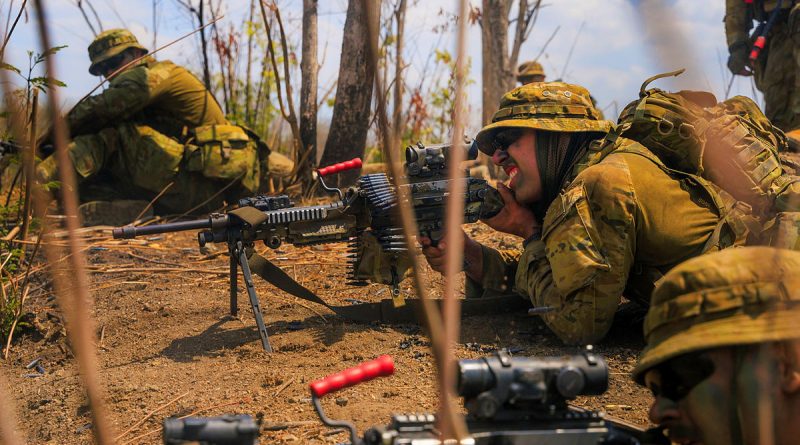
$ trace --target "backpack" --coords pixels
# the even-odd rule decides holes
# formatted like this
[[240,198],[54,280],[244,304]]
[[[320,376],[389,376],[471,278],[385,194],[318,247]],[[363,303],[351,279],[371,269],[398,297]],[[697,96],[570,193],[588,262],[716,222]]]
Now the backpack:
[[667,92],[656,88],[647,89],[648,84],[657,79],[681,74],[684,69],[650,77],[642,84],[638,99],[624,108],[619,118],[617,131],[620,136],[637,141],[646,147],[670,168],[706,179],[734,198],[751,206],[753,214],[765,219],[771,218],[776,212],[800,210],[800,199],[794,200],[788,195],[798,193],[793,189],[800,179],[783,170],[780,154],[788,152],[788,140],[781,130],[773,126],[756,104],[748,98],[739,95],[718,104],[712,93],[692,91]]

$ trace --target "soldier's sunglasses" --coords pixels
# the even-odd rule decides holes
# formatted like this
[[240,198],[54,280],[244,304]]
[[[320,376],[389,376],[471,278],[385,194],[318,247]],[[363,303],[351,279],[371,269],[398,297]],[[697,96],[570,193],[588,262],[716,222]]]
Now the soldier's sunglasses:
[[652,393],[654,397],[663,397],[676,402],[686,397],[695,387],[714,373],[715,369],[713,361],[703,352],[697,352],[678,356],[647,371],[644,377],[645,385]]
[[105,76],[110,74],[114,71],[119,68],[125,56],[124,51],[123,53],[112,57],[102,62],[98,67],[99,72]]

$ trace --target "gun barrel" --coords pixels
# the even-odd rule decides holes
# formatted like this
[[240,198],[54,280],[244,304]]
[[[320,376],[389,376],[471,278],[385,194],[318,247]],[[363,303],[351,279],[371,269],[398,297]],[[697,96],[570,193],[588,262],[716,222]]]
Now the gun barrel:
[[212,226],[212,221],[208,218],[196,220],[161,224],[140,227],[128,226],[113,229],[112,234],[114,239],[131,239],[140,236],[152,235],[173,232],[203,229],[210,229]]

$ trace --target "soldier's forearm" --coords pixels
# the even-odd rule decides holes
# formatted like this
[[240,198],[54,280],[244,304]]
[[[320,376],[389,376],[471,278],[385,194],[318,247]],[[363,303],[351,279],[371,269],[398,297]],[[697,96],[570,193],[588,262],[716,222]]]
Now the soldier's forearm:
[[465,272],[468,277],[473,280],[480,283],[483,279],[483,256],[482,245],[473,239],[465,235],[465,249],[464,254]]

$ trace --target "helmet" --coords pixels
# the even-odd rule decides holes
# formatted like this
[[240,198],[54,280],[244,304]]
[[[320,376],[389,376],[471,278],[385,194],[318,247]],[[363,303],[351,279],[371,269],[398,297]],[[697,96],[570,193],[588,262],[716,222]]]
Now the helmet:
[[529,83],[532,79],[533,76],[545,76],[542,65],[536,61],[529,61],[521,64],[518,68],[517,80],[521,83]]
[[611,122],[599,119],[600,113],[592,104],[589,93],[585,88],[577,85],[560,82],[543,82],[523,85],[505,93],[500,102],[500,108],[494,115],[491,123],[485,126],[476,137],[478,148],[489,156],[497,149],[494,139],[496,131],[507,128],[528,128],[538,130],[562,132],[608,132],[612,126]]
[[665,275],[654,291],[644,326],[644,332],[647,343],[633,372],[634,379],[641,384],[647,370],[677,356],[704,349],[778,341],[800,338],[800,273],[800,252],[766,247],[745,247],[720,251],[691,259],[674,268]]
[[90,74],[95,75],[100,75],[99,65],[109,59],[120,54],[125,50],[129,48],[136,48],[148,53],[148,50],[141,45],[133,34],[129,30],[123,29],[112,29],[101,33],[92,41],[88,48],[89,56],[91,63],[89,70]]

